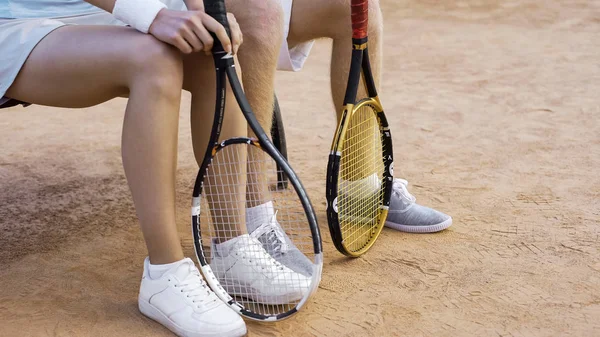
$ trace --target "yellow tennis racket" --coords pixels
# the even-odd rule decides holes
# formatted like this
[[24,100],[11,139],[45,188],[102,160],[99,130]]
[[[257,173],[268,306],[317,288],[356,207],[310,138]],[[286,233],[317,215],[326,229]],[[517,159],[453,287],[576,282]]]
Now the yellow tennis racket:
[[[352,0],[352,14],[353,40],[352,60],[342,114],[332,145],[328,164],[326,190],[328,205],[327,211],[329,228],[335,247],[342,253],[348,256],[357,257],[369,250],[378,237],[385,223],[388,211],[393,179],[393,154],[390,130],[381,104],[377,94],[369,60],[367,44],[368,40],[367,30],[368,26],[368,0]],[[369,97],[356,102],[356,98],[361,74]]]

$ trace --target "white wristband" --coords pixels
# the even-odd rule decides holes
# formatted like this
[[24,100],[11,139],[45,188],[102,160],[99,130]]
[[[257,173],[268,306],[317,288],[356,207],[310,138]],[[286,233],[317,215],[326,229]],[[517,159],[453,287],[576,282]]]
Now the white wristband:
[[158,0],[116,0],[112,14],[119,20],[131,26],[141,32],[147,33],[152,23],[158,14],[159,11],[167,7],[166,5]]

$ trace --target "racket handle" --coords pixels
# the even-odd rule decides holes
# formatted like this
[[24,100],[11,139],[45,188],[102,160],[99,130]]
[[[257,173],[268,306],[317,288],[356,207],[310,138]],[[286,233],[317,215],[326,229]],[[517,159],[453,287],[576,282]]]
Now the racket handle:
[[362,39],[367,37],[368,23],[368,0],[352,0],[351,5],[352,10],[351,12],[353,35],[353,39]]
[[[231,39],[231,34],[229,25],[227,17],[227,12],[224,0],[204,0],[205,12],[215,19],[218,22],[226,29],[227,34]],[[213,48],[212,50],[213,54],[216,54],[224,52],[224,49],[221,42],[217,37],[215,33],[211,32],[210,33],[214,40]]]

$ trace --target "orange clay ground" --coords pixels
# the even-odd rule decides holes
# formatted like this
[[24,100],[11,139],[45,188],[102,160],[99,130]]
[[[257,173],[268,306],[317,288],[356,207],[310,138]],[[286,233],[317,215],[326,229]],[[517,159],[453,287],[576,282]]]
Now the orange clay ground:
[[[318,42],[303,73],[278,73],[277,88],[284,114],[291,161],[308,189],[319,216],[325,249],[324,275],[319,291],[296,317],[274,325],[247,323],[252,336],[600,336],[600,4],[596,1],[572,0],[508,0],[422,1],[382,0],[385,18],[385,71],[381,95],[393,129],[397,174],[408,179],[419,202],[452,214],[455,224],[442,234],[412,235],[386,229],[373,249],[362,258],[349,259],[336,252],[327,233],[324,200],[324,183],[327,155],[335,125],[333,107],[329,99],[328,69],[329,41]],[[138,313],[136,299],[145,249],[121,166],[120,135],[125,100],[116,100],[86,110],[62,110],[36,106],[0,110],[0,336],[171,336],[169,331]],[[185,96],[182,108],[178,184],[178,224],[188,255],[192,255],[188,223],[191,184],[197,168],[191,152],[188,109],[190,96]]]

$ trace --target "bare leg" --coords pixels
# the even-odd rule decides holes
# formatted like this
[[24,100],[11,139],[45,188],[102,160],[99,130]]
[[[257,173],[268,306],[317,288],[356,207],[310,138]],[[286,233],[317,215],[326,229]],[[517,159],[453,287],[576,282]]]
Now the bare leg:
[[[350,10],[350,0],[333,1],[307,0],[294,0],[288,41],[291,46],[303,42],[325,37],[333,39],[333,47],[331,67],[331,89],[334,102],[337,107],[341,108],[347,84],[348,74],[351,61],[351,35],[352,37]],[[369,52],[370,60],[377,87],[379,87],[382,55],[383,22],[379,2],[371,0],[369,4]],[[365,97],[366,93],[362,85],[360,86],[358,98]],[[338,118],[342,109],[338,109]]]
[[[244,42],[240,48],[238,55],[240,66],[243,70],[243,79],[246,96],[257,118],[265,130],[270,130],[273,108],[274,79],[278,55],[283,36],[283,14],[279,0],[227,0],[226,3],[229,11],[235,14],[237,20],[244,34]],[[214,68],[200,69],[194,65],[196,61],[186,59],[185,65],[186,69],[185,88],[193,93],[192,108],[192,131],[195,156],[200,165],[203,157],[210,128],[210,124],[199,122],[204,120],[203,114],[209,111],[211,121],[214,108],[214,86],[205,88],[196,88],[196,83],[192,83],[191,79],[208,77],[210,81],[214,81]],[[248,174],[247,179],[242,186],[246,186],[246,197],[247,207],[253,207],[268,201],[263,192],[267,190],[266,182],[261,180],[257,174]],[[229,101],[227,105],[226,118],[231,118],[230,122],[225,121],[224,126],[234,125],[229,136],[239,136],[247,134],[236,128],[242,123],[246,129],[246,123],[233,97],[233,93],[228,92]],[[265,168],[255,163],[263,159],[263,154],[251,150],[248,154],[248,165],[247,172],[260,172]],[[245,224],[245,212],[243,212],[240,224]],[[228,131],[223,129],[222,138],[227,138]],[[252,131],[248,128],[247,135],[253,135]],[[238,234],[243,229],[237,228]],[[230,228],[233,234],[235,228]],[[195,73],[199,75],[187,76]]]
[[[274,101],[274,81],[278,56],[283,37],[283,12],[279,0],[227,0],[228,9],[237,16],[236,17],[244,34],[244,42],[241,47],[238,55],[240,65],[243,71],[243,77],[245,92],[253,110],[263,128],[268,134],[271,127]],[[248,164],[247,207],[253,207],[269,201],[264,191],[268,190],[267,182],[262,179],[265,175],[255,174],[267,169],[261,162],[265,160],[264,152],[260,151],[249,151],[248,156]],[[248,134],[253,135],[252,131],[248,128]]]
[[[223,225],[215,235],[221,242],[246,233],[245,216],[246,165],[247,155],[245,147],[236,146],[238,162],[234,162],[225,166],[218,158],[225,159],[219,155],[211,167],[213,174],[205,192],[210,196],[208,200],[214,222]],[[197,162],[201,165],[207,148],[214,116],[216,89],[216,79],[213,59],[200,53],[184,56],[184,89],[192,92],[191,117],[191,126],[194,152]],[[220,140],[236,137],[245,136],[247,128],[246,122],[241,112],[231,89],[228,84],[226,106]],[[239,176],[233,176],[231,172],[237,172]],[[230,204],[233,199],[235,204]],[[225,151],[229,151],[226,147]]]
[[123,128],[122,149],[124,167],[152,264],[162,264],[181,260],[183,256],[175,224],[175,174],[177,150],[178,115],[183,76],[181,58],[179,52],[148,35],[141,34],[129,28],[105,26],[66,26],[58,29],[48,35],[34,50],[14,83],[7,93],[9,97],[37,104],[72,108],[92,106],[118,96],[129,95]]

